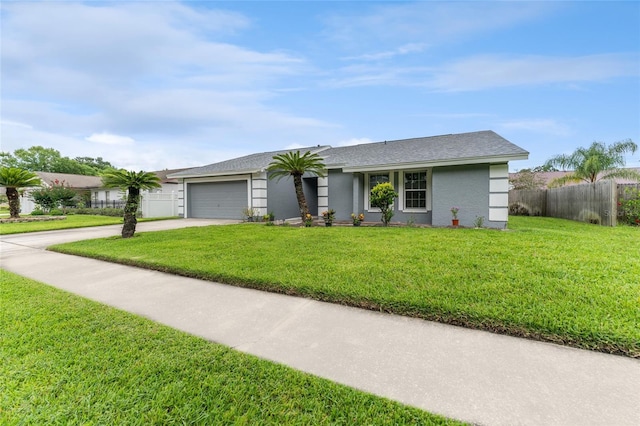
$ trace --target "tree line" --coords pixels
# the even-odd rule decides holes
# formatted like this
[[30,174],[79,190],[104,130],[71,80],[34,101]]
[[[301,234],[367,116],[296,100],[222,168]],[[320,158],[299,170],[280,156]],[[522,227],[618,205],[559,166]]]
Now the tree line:
[[61,155],[60,152],[52,148],[47,148],[40,146],[34,146],[27,149],[17,149],[13,153],[5,152],[0,152],[0,167],[5,168],[15,168],[35,172],[47,172],[97,176],[106,170],[115,168],[110,162],[105,160],[101,157],[94,158],[90,157],[76,157],[72,159]]

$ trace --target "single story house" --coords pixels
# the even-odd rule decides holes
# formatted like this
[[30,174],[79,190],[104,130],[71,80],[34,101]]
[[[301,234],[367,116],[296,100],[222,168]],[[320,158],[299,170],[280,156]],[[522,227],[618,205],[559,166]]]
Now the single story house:
[[[46,188],[50,188],[55,184],[59,185],[61,184],[77,191],[77,192],[86,194],[87,198],[97,198],[99,193],[102,193],[102,199],[109,199],[110,196],[115,197],[119,191],[106,189],[102,188],[102,182],[100,177],[83,175],[61,173],[36,171],[35,174],[41,179],[41,187]],[[35,202],[30,198],[30,193],[33,188],[25,188],[20,200],[21,210],[21,214],[30,214],[36,207]]]
[[379,182],[391,182],[399,196],[393,207],[394,215],[392,221],[441,226],[451,225],[451,207],[459,207],[460,226],[472,226],[477,217],[483,217],[485,225],[494,228],[504,228],[508,220],[509,161],[528,159],[528,152],[491,131],[443,135],[339,147],[321,146],[254,154],[168,175],[179,180],[179,216],[191,218],[213,218],[240,219],[247,208],[254,209],[259,216],[272,212],[279,219],[299,217],[292,179],[271,180],[266,170],[274,155],[294,151],[318,153],[323,159],[328,171],[327,177],[303,176],[305,194],[311,212],[320,215],[322,211],[333,208],[336,212],[336,220],[350,220],[351,213],[365,213],[365,221],[380,221],[380,211],[370,205],[369,196],[371,189]]

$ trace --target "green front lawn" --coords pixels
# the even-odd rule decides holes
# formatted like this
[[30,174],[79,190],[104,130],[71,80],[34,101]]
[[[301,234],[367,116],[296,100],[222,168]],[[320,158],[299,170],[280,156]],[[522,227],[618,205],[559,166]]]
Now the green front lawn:
[[640,358],[640,228],[626,227],[610,228],[557,219],[512,217],[509,231],[463,229],[352,227],[270,227],[254,224],[185,229],[141,234],[129,241],[118,238],[71,243],[55,247],[57,251],[93,257],[185,275],[389,312],[608,352]]
[[215,424],[389,424],[454,425],[459,423],[340,385],[197,338],[139,317],[110,308],[0,270],[0,300],[2,308],[0,321],[0,425],[86,424],[119,425]]
[[[92,215],[68,215],[65,219],[59,220],[28,222],[4,223],[0,223],[0,235],[56,230],[108,225],[123,224],[123,217],[116,217]],[[139,218],[138,222],[167,219],[177,219],[177,217],[169,218]]]

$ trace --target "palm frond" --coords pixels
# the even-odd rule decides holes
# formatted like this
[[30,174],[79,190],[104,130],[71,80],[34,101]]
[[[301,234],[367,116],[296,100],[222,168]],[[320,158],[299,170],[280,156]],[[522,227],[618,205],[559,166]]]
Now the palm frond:
[[317,153],[312,153],[308,151],[301,155],[299,150],[273,156],[273,160],[266,169],[269,173],[269,177],[280,179],[289,176],[301,176],[305,174],[309,174],[321,177],[325,176],[326,169],[322,159]]
[[116,188],[127,189],[131,188],[138,189],[151,189],[160,187],[160,180],[154,173],[142,171],[138,172],[132,171],[128,171],[123,169],[117,170],[112,169],[107,171],[102,174],[102,181],[104,186],[108,188]]
[[19,188],[39,186],[41,182],[40,178],[34,173],[30,171],[18,168],[10,167],[0,168],[0,186],[11,188]]

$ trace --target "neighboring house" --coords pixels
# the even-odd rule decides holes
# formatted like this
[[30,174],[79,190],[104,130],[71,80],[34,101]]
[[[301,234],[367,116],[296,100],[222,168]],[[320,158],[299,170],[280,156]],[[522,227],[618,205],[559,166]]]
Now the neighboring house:
[[[108,203],[111,200],[119,200],[122,193],[118,190],[103,188],[101,178],[96,176],[91,176],[71,174],[46,172],[34,172],[41,179],[42,187],[50,187],[55,184],[63,184],[81,193],[85,193],[90,197],[92,202],[102,200],[102,204]],[[25,189],[24,194],[21,198],[21,214],[29,214],[37,207],[29,195],[30,189]]]
[[329,174],[324,178],[309,176],[303,178],[304,189],[310,211],[319,215],[326,209],[336,210],[336,220],[349,221],[351,213],[365,212],[365,220],[376,222],[380,220],[379,210],[371,206],[369,200],[370,189],[378,182],[391,182],[400,195],[393,207],[394,215],[392,221],[447,226],[451,224],[451,207],[455,206],[461,208],[458,215],[462,226],[472,226],[476,217],[484,217],[486,227],[505,228],[508,218],[508,161],[528,159],[528,152],[491,131],[476,132],[390,141],[335,148],[323,146],[254,154],[172,174],[169,177],[179,179],[179,214],[184,217],[197,218],[242,218],[243,209],[253,208],[259,216],[272,211],[278,219],[299,217],[292,179],[269,180],[266,170],[274,155],[294,151],[318,153],[323,158]]
[[[98,176],[90,176],[58,173],[40,172],[35,172],[42,182],[42,186],[49,187],[55,182],[61,183],[81,193],[85,193],[93,208],[119,208],[123,207],[126,193],[116,188],[105,188],[102,184],[102,178]],[[178,216],[178,179],[167,178],[168,174],[182,171],[187,169],[166,169],[153,172],[160,178],[161,187],[151,193],[143,191],[141,203],[143,217]],[[30,214],[37,206],[29,196],[29,189],[25,189],[24,194],[21,198],[21,214]]]
[[[536,177],[540,179],[542,185],[540,189],[546,189],[550,187],[551,182],[556,179],[561,178],[573,172],[570,171],[554,171],[552,172],[536,172]],[[633,180],[618,178],[614,179],[617,184],[628,184],[639,183]],[[577,181],[575,182],[568,182],[565,186],[587,183],[583,181]],[[518,173],[509,173],[509,180],[517,178]],[[626,168],[640,173],[640,168]]]

